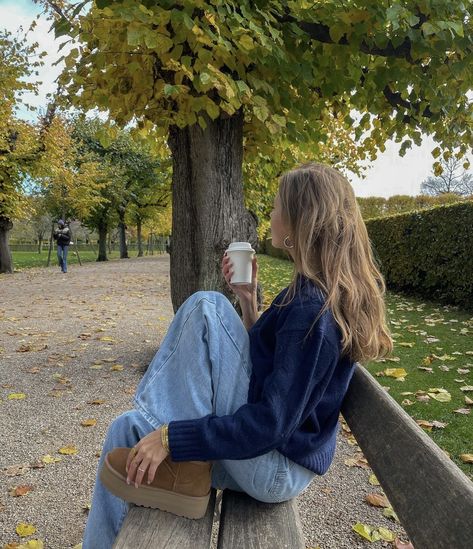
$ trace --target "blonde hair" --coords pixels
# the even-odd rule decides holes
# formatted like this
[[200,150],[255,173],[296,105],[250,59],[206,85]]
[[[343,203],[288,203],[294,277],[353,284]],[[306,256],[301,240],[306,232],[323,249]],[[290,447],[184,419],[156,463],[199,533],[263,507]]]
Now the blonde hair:
[[301,274],[313,281],[324,294],[325,304],[312,326],[326,310],[330,309],[342,333],[342,354],[347,355],[354,361],[364,363],[389,354],[393,348],[393,342],[387,326],[384,296],[386,288],[384,279],[374,260],[368,233],[352,188],[346,178],[334,168],[316,163],[307,163],[281,175],[279,190],[283,220],[287,226],[294,245],[292,250],[295,269],[294,276],[283,304],[287,304],[296,294],[297,274]]

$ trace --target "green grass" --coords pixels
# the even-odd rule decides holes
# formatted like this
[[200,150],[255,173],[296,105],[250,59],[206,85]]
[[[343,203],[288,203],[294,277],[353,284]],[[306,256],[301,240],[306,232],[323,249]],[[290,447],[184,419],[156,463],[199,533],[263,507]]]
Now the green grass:
[[[45,267],[47,263],[48,251],[43,251],[40,255],[36,252],[14,251],[12,255],[15,270],[20,270],[33,267]],[[82,262],[90,262],[96,260],[97,256],[92,250],[79,251],[80,258]],[[69,250],[67,261],[69,265],[73,265],[78,264],[78,260],[74,250]],[[51,260],[50,265],[58,265],[56,252],[54,249],[51,254]],[[112,251],[112,253],[108,255],[109,259],[114,259],[119,258],[119,251]]]
[[[453,412],[458,409],[471,408],[465,404],[465,397],[473,398],[473,392],[464,392],[459,388],[473,385],[473,314],[457,308],[389,292],[386,296],[388,320],[395,343],[391,361],[369,363],[366,368],[374,375],[389,368],[404,368],[407,373],[404,382],[384,375],[376,376],[381,385],[389,388],[389,394],[416,420],[438,421],[447,424],[445,428],[433,428],[429,435],[469,477],[473,479],[473,465],[464,463],[459,459],[460,454],[473,454],[473,428],[472,413],[465,415]],[[292,275],[292,262],[261,255],[258,259],[260,270],[260,280],[263,286],[265,304],[269,304],[278,292],[290,282]],[[421,391],[429,392],[431,388],[445,389],[451,396],[450,402],[440,402],[432,398],[425,402],[417,401],[415,393]],[[428,343],[427,338],[433,338],[439,340]],[[412,347],[402,346],[401,343],[413,344]],[[469,372],[458,373],[459,368]],[[431,368],[430,372],[419,367]]]

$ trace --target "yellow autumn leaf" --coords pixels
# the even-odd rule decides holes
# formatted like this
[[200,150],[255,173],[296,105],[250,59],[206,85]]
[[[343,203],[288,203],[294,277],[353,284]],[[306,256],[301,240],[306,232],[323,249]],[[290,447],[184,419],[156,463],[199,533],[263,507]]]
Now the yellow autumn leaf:
[[15,549],[43,549],[44,545],[42,541],[37,539],[32,539],[34,540],[29,540],[23,544],[18,545]]
[[71,455],[76,454],[78,453],[78,449],[73,445],[68,445],[58,449],[59,453],[66,455]]
[[26,394],[22,393],[10,393],[7,398],[10,400],[18,400],[26,398]]
[[374,474],[371,474],[368,481],[371,485],[377,486],[381,485],[380,484],[377,478]]
[[465,463],[473,463],[473,454],[462,454],[459,456],[461,460]]
[[393,532],[388,529],[383,527],[379,527],[378,530],[379,534],[383,540],[392,542],[393,541],[394,541],[396,536]]
[[88,419],[81,421],[81,425],[85,427],[95,426],[97,424],[97,420],[95,419]]
[[116,364],[110,367],[112,368],[109,368],[113,371],[123,371],[124,367],[124,366],[120,364]]
[[102,336],[104,337],[99,337],[100,341],[109,342],[115,342],[115,339],[110,336]]
[[384,370],[384,375],[388,377],[392,377],[397,379],[402,378],[403,378],[407,375],[407,371],[405,369],[401,368],[388,368]]
[[36,533],[36,528],[31,524],[23,523],[19,523],[16,528],[16,530],[17,534],[21,537],[26,537],[32,535],[35,531]]
[[54,463],[62,461],[62,458],[58,457],[54,457],[48,454],[42,457],[41,460],[43,463],[48,464]]
[[371,532],[372,534],[372,528],[369,526],[358,522],[351,528],[362,537],[368,540],[368,541],[372,541]]
[[396,344],[403,347],[406,347],[411,348],[415,346],[415,343],[411,342],[400,342]]

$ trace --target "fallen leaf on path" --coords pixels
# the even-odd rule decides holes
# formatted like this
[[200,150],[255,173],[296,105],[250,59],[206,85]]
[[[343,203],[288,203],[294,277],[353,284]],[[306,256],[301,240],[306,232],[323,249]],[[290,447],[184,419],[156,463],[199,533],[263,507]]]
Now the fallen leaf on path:
[[394,539],[394,549],[414,549],[414,546],[409,542],[402,542],[399,538],[396,537],[395,541]]
[[25,474],[30,468],[31,467],[27,464],[23,464],[19,465],[16,465],[7,467],[5,470],[5,474],[8,476],[19,476]]
[[95,426],[97,424],[97,420],[95,419],[88,419],[81,421],[81,425],[85,427]]
[[123,371],[124,367],[124,366],[120,364],[116,364],[112,366],[111,366],[110,370],[113,371]]
[[41,459],[43,463],[48,464],[54,463],[62,461],[62,458],[58,457],[55,457],[48,454],[48,455],[43,456]]
[[10,393],[7,398],[9,399],[7,400],[20,400],[26,398],[26,394],[22,393]]
[[30,492],[34,490],[34,487],[31,485],[20,485],[10,490],[9,494],[15,497],[20,497],[26,495]]
[[41,540],[33,539],[34,540],[29,540],[25,543],[18,546],[17,549],[42,549],[44,548],[44,544]]
[[91,401],[86,402],[88,403],[86,404],[95,405],[100,405],[105,403],[106,401],[102,399],[95,399]]
[[368,480],[368,482],[372,485],[376,486],[380,486],[380,484],[375,474],[371,474]]
[[391,506],[383,510],[383,516],[384,516],[393,520],[398,523],[400,522],[398,517],[397,515]]
[[17,534],[21,537],[26,537],[32,535],[35,531],[36,533],[36,528],[32,524],[24,523],[19,523],[16,528],[16,530]]
[[78,450],[76,446],[72,445],[68,445],[63,447],[58,450],[59,453],[65,455],[73,455],[78,453]]
[[366,494],[365,501],[368,503],[373,506],[386,508],[390,506],[389,502],[384,494],[375,493],[371,493],[367,495]]

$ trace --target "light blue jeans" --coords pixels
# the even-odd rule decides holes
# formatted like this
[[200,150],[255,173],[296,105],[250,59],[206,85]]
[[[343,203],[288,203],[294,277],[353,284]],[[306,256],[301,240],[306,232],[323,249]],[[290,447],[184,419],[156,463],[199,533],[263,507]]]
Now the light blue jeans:
[[58,244],[57,247],[57,255],[60,268],[63,273],[67,273],[67,261],[68,249],[68,245],[62,245]]
[[[124,413],[113,421],[107,433],[98,467],[101,468],[106,453],[115,447],[132,447],[142,438],[160,426],[173,420],[200,418],[211,413],[219,415],[232,414],[247,401],[251,367],[248,334],[240,318],[230,303],[222,294],[215,292],[196,292],[178,310],[160,347],[138,387],[135,397],[135,409]],[[242,491],[263,502],[281,502],[295,497],[309,485],[315,474],[274,450],[252,459],[215,461],[212,468],[212,484],[214,488]],[[83,539],[83,549],[111,549],[129,508],[128,504],[106,490],[97,476],[91,507]]]

